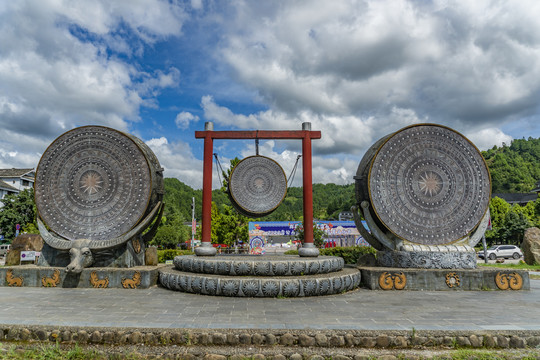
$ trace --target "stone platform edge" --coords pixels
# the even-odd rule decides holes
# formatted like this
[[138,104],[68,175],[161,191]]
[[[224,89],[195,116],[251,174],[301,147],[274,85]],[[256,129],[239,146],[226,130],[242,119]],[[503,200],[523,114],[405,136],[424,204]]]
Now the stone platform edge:
[[506,290],[510,291],[523,290],[530,290],[530,281],[528,271],[503,268],[452,269],[422,269],[400,268],[370,267],[357,266],[361,272],[362,286],[371,290],[391,290],[436,291],[459,291]]
[[425,349],[482,348],[505,349],[537,349],[540,345],[540,330],[414,330],[350,330],[282,330],[238,329],[177,329],[155,328],[114,328],[28,325],[0,325],[0,341],[49,342],[67,344],[136,345],[198,347],[196,346],[221,347],[256,346],[258,350],[273,349],[280,347],[295,349],[310,348],[340,348],[407,349]]
[[55,267],[42,267],[34,265],[24,265],[20,266],[9,266],[0,268],[0,287],[6,286],[21,287],[49,287],[72,288],[108,288],[145,289],[156,285],[158,280],[158,271],[161,266],[143,266],[128,268],[86,268],[79,274],[69,274],[65,272],[65,268]]

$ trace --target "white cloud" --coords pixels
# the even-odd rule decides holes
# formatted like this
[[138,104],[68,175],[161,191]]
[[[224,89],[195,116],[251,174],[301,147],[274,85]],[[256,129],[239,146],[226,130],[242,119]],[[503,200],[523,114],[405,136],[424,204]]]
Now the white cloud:
[[186,129],[189,127],[190,123],[199,121],[199,117],[188,112],[183,111],[183,112],[177,114],[175,121],[176,126],[181,129]]
[[513,138],[505,133],[499,129],[493,128],[495,129],[484,129],[464,135],[474,143],[477,148],[481,150],[486,150],[493,147],[495,145],[500,147],[504,144],[509,145],[513,139]]
[[[133,61],[128,61],[115,54],[139,55],[144,47],[168,36],[180,36],[183,22],[186,17],[182,8],[166,1],[135,1],[115,3],[108,1],[48,1],[23,0],[5,3],[0,9],[0,100],[0,139],[0,151],[12,150],[18,153],[17,157],[11,159],[3,158],[4,166],[37,166],[36,154],[42,153],[50,142],[62,133],[74,127],[87,124],[104,125],[128,132],[131,122],[140,120],[140,107],[156,107],[156,97],[163,88],[178,86],[180,71],[171,65],[167,70],[154,69],[146,72]],[[29,148],[37,148],[37,152],[29,152]],[[14,138],[25,138],[20,143]]]
[[[192,150],[188,144],[180,141],[170,143],[166,137],[149,139],[146,143],[152,150],[159,160],[160,164],[164,169],[164,177],[171,177],[176,178],[188,185],[196,189],[202,189],[203,169],[203,161],[198,159],[193,155]],[[213,181],[213,188],[217,188],[221,186],[219,182],[215,166],[212,173]]]
[[[236,2],[237,18],[227,26],[229,33],[222,49],[224,58],[234,70],[239,81],[256,90],[273,114],[285,114],[294,119],[306,114],[315,117],[321,129],[334,130],[331,134],[341,135],[327,147],[329,152],[341,153],[348,139],[333,129],[353,127],[354,134],[368,126],[367,142],[374,141],[382,135],[381,127],[393,132],[408,123],[429,122],[441,123],[463,132],[481,129],[494,131],[508,121],[537,112],[539,106],[540,78],[540,24],[535,17],[540,11],[540,3],[531,0],[517,3],[483,1],[415,2],[405,0],[328,2],[324,0],[308,2],[284,1],[272,5],[247,2]],[[249,115],[234,118],[241,127],[258,123]]]

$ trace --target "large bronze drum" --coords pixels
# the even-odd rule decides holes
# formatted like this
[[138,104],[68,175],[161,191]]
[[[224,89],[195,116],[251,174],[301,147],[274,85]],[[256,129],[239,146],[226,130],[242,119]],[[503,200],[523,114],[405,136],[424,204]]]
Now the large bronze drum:
[[261,217],[269,214],[278,207],[285,197],[287,190],[287,180],[284,171],[278,163],[267,157],[257,155],[245,158],[234,167],[230,175],[229,182],[229,197],[236,210],[242,214],[249,217]]
[[356,195],[359,205],[364,201],[369,202],[369,210],[378,226],[386,232],[390,232],[400,239],[413,244],[426,245],[448,245],[466,237],[477,227],[487,211],[491,193],[490,175],[486,164],[479,150],[464,136],[449,128],[433,124],[420,124],[404,128],[377,141],[368,151],[360,163],[356,177]]
[[103,126],[83,126],[67,132],[59,137],[50,145],[41,158],[36,172],[35,191],[35,199],[39,216],[57,234],[67,239],[72,240],[84,238],[92,240],[112,239],[126,233],[138,224],[154,207],[163,198],[163,179],[162,170],[154,153],[139,139],[131,135]]

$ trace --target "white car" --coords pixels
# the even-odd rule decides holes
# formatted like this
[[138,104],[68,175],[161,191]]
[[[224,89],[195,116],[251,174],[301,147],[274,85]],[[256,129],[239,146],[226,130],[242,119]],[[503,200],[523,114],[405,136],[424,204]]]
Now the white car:
[[[516,246],[512,245],[494,245],[487,249],[487,256],[490,260],[494,260],[498,258],[512,258],[517,259],[522,258],[523,254],[520,248]],[[477,253],[480,258],[484,258],[484,251],[482,250]]]

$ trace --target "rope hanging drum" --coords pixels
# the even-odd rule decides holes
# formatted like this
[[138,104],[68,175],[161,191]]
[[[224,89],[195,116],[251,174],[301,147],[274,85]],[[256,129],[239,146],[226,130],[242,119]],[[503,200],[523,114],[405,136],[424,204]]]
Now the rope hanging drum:
[[273,160],[267,157],[256,155],[244,159],[237,164],[233,169],[229,178],[229,197],[236,210],[242,214],[249,217],[261,217],[269,214],[275,210],[281,203],[285,197],[287,190],[287,181],[285,173],[279,164]]

